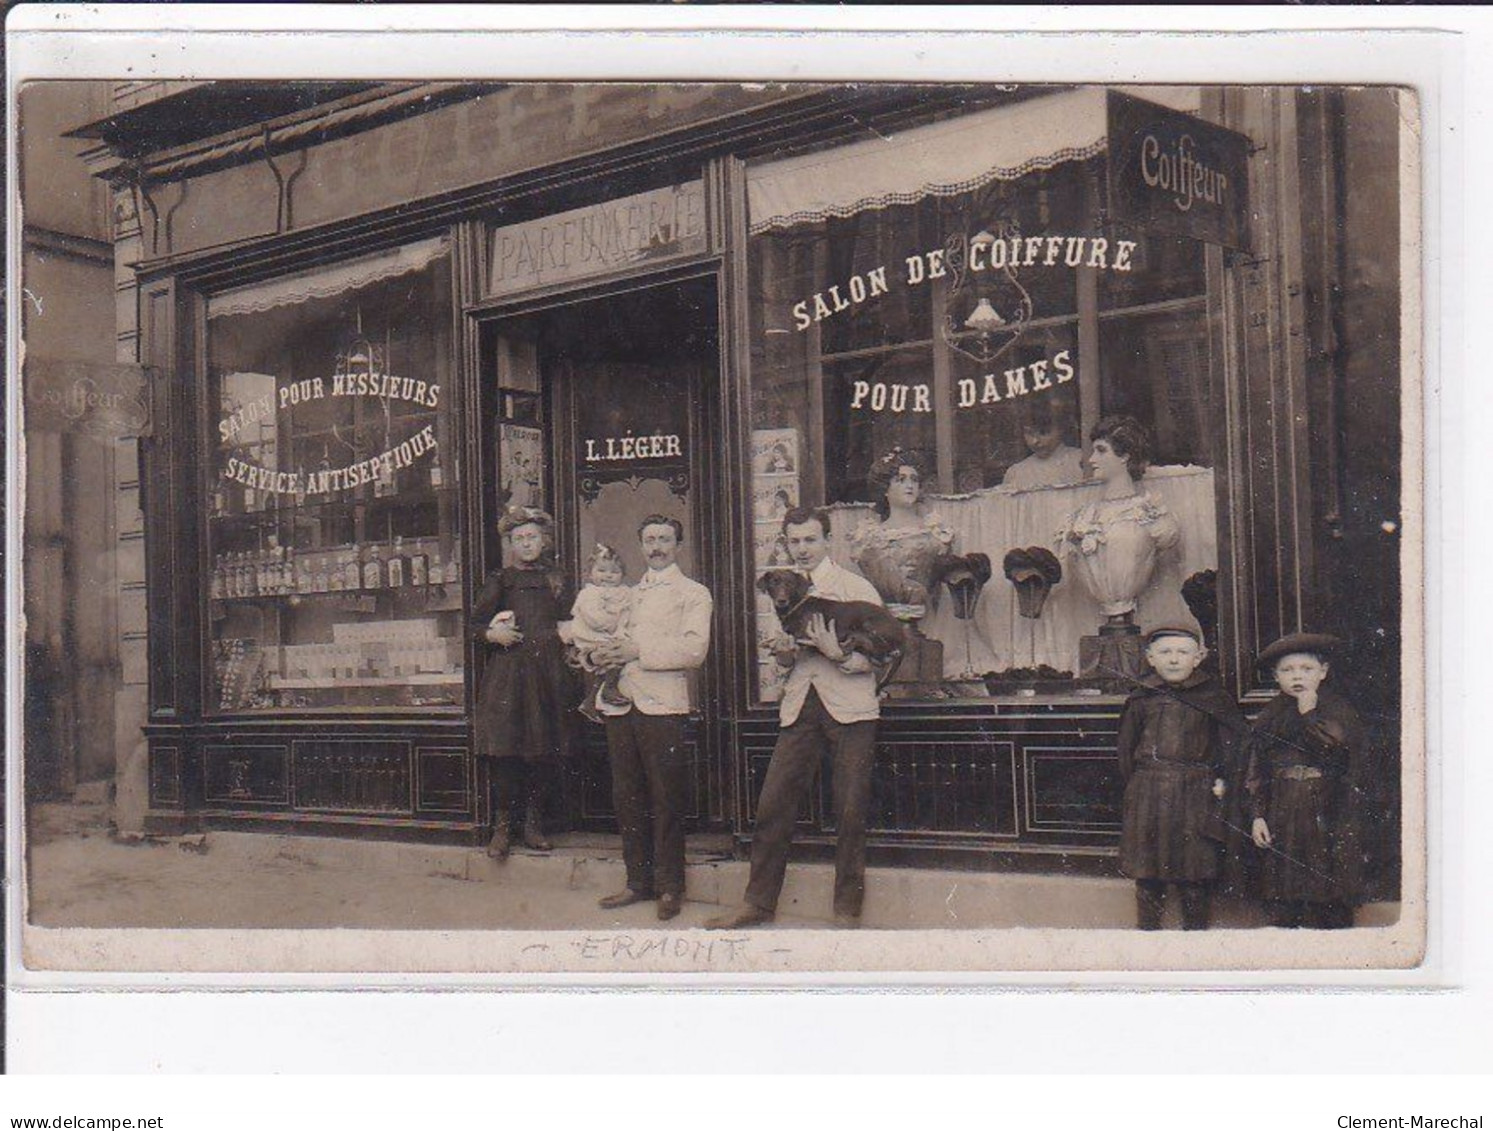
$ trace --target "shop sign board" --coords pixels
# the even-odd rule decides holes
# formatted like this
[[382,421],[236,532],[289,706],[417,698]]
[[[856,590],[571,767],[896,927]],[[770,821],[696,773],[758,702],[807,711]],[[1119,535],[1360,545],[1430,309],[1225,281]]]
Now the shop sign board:
[[1178,111],[1109,90],[1107,103],[1108,173],[1111,219],[1238,250],[1249,249],[1248,160],[1251,142],[1244,135]]
[[27,431],[68,432],[89,434],[110,438],[142,437],[151,434],[151,423],[146,368],[137,364],[34,358],[24,363],[26,422]]
[[488,297],[502,297],[534,289],[582,281],[638,266],[703,252],[707,246],[703,181],[665,187],[557,214],[494,229],[490,237]]

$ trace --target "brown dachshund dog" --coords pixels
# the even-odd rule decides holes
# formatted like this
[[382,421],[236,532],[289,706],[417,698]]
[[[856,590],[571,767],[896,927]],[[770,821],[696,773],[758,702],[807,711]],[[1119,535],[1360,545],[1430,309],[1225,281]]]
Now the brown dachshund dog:
[[877,667],[877,691],[893,678],[903,658],[906,634],[901,623],[882,607],[868,601],[838,601],[810,595],[811,583],[807,576],[789,569],[770,569],[759,579],[757,588],[771,599],[777,617],[784,631],[797,641],[805,634],[809,619],[818,614],[834,632],[843,650],[861,652]]

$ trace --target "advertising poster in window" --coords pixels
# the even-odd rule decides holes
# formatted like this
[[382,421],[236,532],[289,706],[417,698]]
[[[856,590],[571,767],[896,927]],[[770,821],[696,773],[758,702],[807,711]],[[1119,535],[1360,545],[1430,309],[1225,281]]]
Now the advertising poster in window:
[[499,427],[500,492],[506,506],[543,508],[543,432],[538,429],[504,422]]

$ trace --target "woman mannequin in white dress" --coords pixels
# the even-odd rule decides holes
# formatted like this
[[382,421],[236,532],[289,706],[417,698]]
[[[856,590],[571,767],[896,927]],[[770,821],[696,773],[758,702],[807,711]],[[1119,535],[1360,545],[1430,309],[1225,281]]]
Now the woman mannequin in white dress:
[[1101,419],[1090,434],[1091,450],[1088,461],[1094,479],[1101,483],[1101,497],[1079,508],[1067,519],[1058,536],[1058,551],[1068,570],[1097,601],[1106,619],[1101,631],[1108,633],[1132,633],[1137,599],[1151,581],[1159,555],[1176,547],[1180,539],[1179,524],[1162,502],[1138,486],[1150,459],[1151,440],[1144,426],[1130,416],[1112,416]]

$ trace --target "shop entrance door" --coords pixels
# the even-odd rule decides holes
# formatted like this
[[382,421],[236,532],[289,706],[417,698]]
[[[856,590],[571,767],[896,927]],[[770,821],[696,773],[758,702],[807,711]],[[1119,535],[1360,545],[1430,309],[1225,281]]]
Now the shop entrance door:
[[[522,501],[547,506],[557,518],[557,561],[582,585],[587,562],[598,542],[616,550],[626,565],[626,584],[634,584],[646,570],[638,538],[639,523],[655,513],[680,520],[686,533],[677,562],[684,573],[717,593],[718,498],[716,457],[723,445],[717,420],[718,356],[716,285],[712,275],[574,301],[499,321],[491,345],[498,381],[496,474],[490,486],[495,510]],[[716,825],[723,808],[716,784],[726,777],[716,768],[719,625],[705,666],[692,676],[693,815],[696,829]],[[579,722],[580,751],[567,776],[563,816],[571,829],[615,832],[604,733],[600,726]]]

